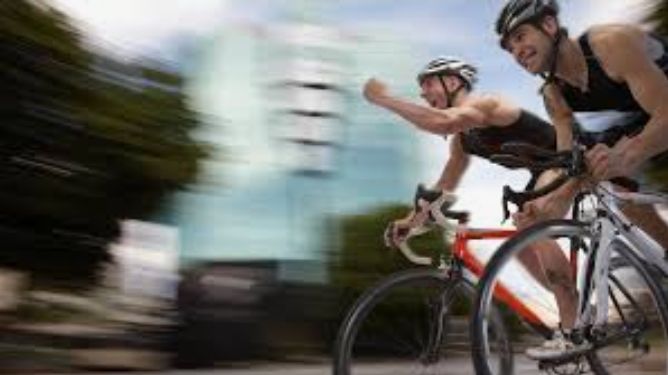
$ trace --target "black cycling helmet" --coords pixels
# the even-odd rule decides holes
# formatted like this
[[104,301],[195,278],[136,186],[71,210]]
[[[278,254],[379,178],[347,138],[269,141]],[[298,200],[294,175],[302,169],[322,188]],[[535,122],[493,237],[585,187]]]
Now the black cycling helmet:
[[505,40],[510,33],[519,26],[526,23],[539,21],[544,16],[548,15],[557,16],[559,12],[559,6],[555,0],[509,0],[503,8],[496,22],[496,31],[500,38],[501,44],[504,49]]
[[[512,31],[521,25],[528,23],[534,23],[541,32],[546,33],[537,23],[545,16],[552,16],[557,17],[559,12],[559,7],[556,0],[509,0],[503,8],[496,22],[496,31],[500,38],[500,43],[502,48],[506,49],[506,39]],[[545,73],[540,73],[547,83],[554,80],[556,68],[558,51],[561,39],[567,34],[565,29],[561,28],[555,37],[549,36],[552,40],[552,47],[549,58],[549,71]]]

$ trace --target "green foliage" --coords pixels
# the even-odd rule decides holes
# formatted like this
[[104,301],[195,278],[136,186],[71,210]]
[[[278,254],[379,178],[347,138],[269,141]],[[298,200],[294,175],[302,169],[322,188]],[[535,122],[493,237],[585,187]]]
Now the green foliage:
[[[339,246],[337,257],[332,263],[331,276],[333,286],[340,290],[344,300],[340,305],[345,309],[365,290],[384,277],[394,272],[416,266],[405,259],[399,250],[385,248],[383,241],[383,233],[387,225],[391,221],[405,216],[410,207],[399,205],[393,205],[379,208],[367,213],[343,217],[339,220],[339,238],[337,242]],[[443,254],[450,252],[446,247],[442,231],[434,230],[420,237],[412,239],[410,243],[412,248],[420,255],[429,256],[436,260]]]
[[650,11],[646,20],[652,24],[655,32],[661,35],[668,35],[668,0],[655,0],[651,5]]
[[[392,273],[411,268],[419,267],[406,260],[399,250],[386,248],[383,242],[383,233],[388,223],[406,215],[411,207],[402,205],[389,205],[361,214],[342,217],[337,221],[338,237],[332,242],[337,244],[336,258],[331,262],[330,272],[332,285],[338,297],[336,307],[329,312],[333,317],[329,322],[334,330],[338,329],[343,318],[354,302],[361,294]],[[363,335],[371,342],[384,337],[386,332],[397,329],[397,325],[416,323],[411,317],[423,313],[425,294],[415,294],[416,290],[405,289],[394,291],[390,298],[374,310],[373,316],[369,316],[365,322]],[[436,229],[410,241],[411,248],[420,255],[432,257],[433,264],[438,264],[441,259],[450,255],[450,250],[442,230]],[[454,308],[459,312],[466,307],[462,304],[467,301],[460,301]],[[433,291],[421,291],[431,295],[439,292],[435,283]],[[384,345],[371,345],[370,350],[376,350]]]
[[118,234],[118,220],[125,218],[146,218],[154,214],[170,193],[189,184],[196,178],[199,161],[207,155],[207,147],[189,135],[199,125],[193,112],[187,108],[182,88],[182,77],[153,63],[122,63],[96,53],[84,46],[78,33],[64,15],[37,1],[15,0],[0,2],[0,207],[0,237],[5,245],[0,253],[0,264],[29,269],[39,274],[50,273],[61,278],[89,278],[95,271],[93,266],[105,257],[105,245]]

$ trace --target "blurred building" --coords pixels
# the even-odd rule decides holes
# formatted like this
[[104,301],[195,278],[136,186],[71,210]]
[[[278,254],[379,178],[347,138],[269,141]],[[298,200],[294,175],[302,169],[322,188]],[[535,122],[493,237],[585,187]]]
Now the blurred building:
[[406,84],[392,87],[402,95],[415,95],[412,77],[418,63],[408,44],[385,34],[360,35],[317,22],[315,14],[325,14],[327,5],[324,1],[318,8],[290,12],[279,25],[226,25],[202,47],[198,64],[194,66],[191,93],[197,110],[207,115],[208,127],[199,136],[220,147],[220,153],[207,163],[201,182],[190,191],[179,194],[161,220],[180,229],[181,260],[186,264],[197,261],[273,260],[279,263],[279,279],[325,282],[328,252],[337,249],[331,242],[332,218],[338,215],[362,212],[372,207],[391,202],[408,201],[420,173],[420,158],[414,132],[397,119],[365,102],[360,93],[364,80],[373,75],[395,79]]

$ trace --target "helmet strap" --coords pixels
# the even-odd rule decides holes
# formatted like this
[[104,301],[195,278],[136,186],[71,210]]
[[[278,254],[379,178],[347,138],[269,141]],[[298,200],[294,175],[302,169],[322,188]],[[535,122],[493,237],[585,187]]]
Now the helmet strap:
[[564,32],[561,28],[558,30],[557,35],[553,38],[541,27],[539,27],[539,30],[552,39],[552,45],[549,57],[549,71],[546,73],[541,73],[540,76],[544,79],[545,83],[551,83],[555,81],[555,75],[557,64],[559,49]]
[[446,99],[446,108],[450,108],[453,106],[456,96],[463,87],[465,85],[461,85],[454,90],[453,91],[449,91],[444,81],[443,76],[441,73],[438,77],[444,91]]

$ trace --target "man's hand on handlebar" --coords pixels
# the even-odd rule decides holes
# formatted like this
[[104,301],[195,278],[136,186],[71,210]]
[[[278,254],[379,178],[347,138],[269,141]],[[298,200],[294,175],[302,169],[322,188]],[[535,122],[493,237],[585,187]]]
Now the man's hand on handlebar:
[[[539,221],[562,218],[567,214],[574,195],[579,189],[579,180],[571,180],[563,184],[550,193],[538,195],[537,197],[523,203],[521,209],[517,210],[512,216],[513,222],[517,228],[522,229]],[[548,185],[553,181],[560,179],[561,174],[557,172],[547,171],[542,174],[539,179],[537,185],[537,191]]]
[[410,233],[411,229],[424,225],[429,217],[427,210],[422,210],[418,211],[412,210],[407,217],[390,222],[384,232],[384,241],[386,246],[392,248],[398,247],[400,243],[405,241]]
[[597,144],[586,153],[586,162],[591,175],[598,181],[611,179],[615,177],[628,176],[632,175],[640,166],[643,160],[634,157],[634,143],[632,138],[622,137],[612,148],[602,143]]
[[387,227],[384,233],[384,241],[386,246],[391,247],[398,247],[400,243],[406,241],[413,229],[423,227],[428,224],[435,221],[437,217],[442,217],[445,215],[454,215],[458,219],[463,219],[468,214],[460,213],[447,213],[448,208],[455,202],[456,198],[454,194],[448,191],[426,189],[423,185],[419,185],[416,191],[414,199],[414,207],[406,218],[393,221]]
[[[553,218],[564,217],[560,213],[568,209],[570,201],[555,197],[555,192],[539,198],[524,204],[522,210],[519,210],[512,214],[513,223],[518,229],[522,229],[541,221],[547,220]],[[562,202],[568,202],[564,205]],[[557,211],[560,214],[555,214]]]

